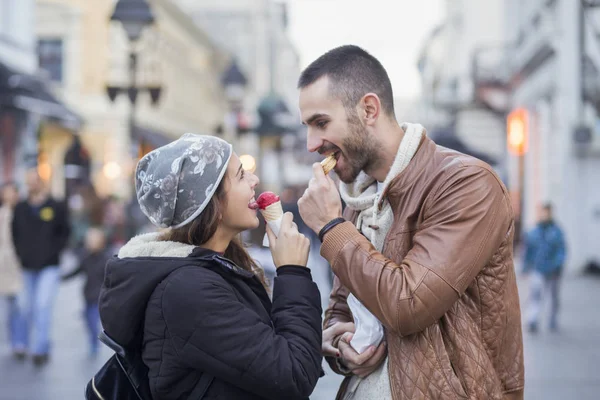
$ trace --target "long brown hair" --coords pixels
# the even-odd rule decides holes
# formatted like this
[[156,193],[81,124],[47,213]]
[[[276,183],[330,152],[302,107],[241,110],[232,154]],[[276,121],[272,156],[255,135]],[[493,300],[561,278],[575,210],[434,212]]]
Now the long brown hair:
[[[166,232],[161,236],[161,240],[178,242],[197,246],[201,246],[207,242],[216,232],[220,222],[221,211],[226,204],[225,180],[229,179],[225,175],[214,194],[201,214],[190,223],[182,227],[176,229],[172,229]],[[224,257],[232,261],[239,267],[255,274],[264,287],[268,289],[268,285],[265,278],[264,272],[251,257],[247,251],[240,237],[236,237],[231,241],[224,254]]]

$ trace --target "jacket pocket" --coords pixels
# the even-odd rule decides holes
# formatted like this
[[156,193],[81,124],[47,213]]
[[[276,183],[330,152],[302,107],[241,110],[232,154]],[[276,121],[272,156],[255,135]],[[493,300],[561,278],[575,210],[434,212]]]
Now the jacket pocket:
[[446,381],[449,386],[458,397],[466,399],[468,398],[464,384],[460,377],[460,373],[453,364],[444,344],[440,329],[437,323],[427,328],[427,337],[435,354],[437,364]]

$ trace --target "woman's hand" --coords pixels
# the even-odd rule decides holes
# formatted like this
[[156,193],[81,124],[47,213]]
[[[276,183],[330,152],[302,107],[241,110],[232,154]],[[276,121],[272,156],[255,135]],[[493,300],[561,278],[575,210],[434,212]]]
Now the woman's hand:
[[267,231],[270,248],[275,266],[278,268],[285,265],[293,265],[306,266],[307,264],[310,246],[310,241],[303,234],[299,233],[297,226],[293,221],[293,216],[291,212],[286,212],[283,217],[278,237],[277,238],[267,224]]

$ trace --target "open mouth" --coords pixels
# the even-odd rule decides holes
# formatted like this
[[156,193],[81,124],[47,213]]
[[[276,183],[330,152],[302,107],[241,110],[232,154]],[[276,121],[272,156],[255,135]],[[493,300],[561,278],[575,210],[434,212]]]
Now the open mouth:
[[254,197],[253,197],[248,204],[248,208],[249,208],[253,210],[258,210],[259,208],[259,206]]

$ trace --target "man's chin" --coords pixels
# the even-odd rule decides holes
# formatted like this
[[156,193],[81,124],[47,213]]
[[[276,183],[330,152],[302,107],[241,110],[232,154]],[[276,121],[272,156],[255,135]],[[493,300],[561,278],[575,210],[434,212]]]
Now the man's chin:
[[340,180],[340,181],[346,184],[351,184],[355,181],[358,176],[360,172],[350,171],[345,170],[339,171],[335,169],[334,170]]

